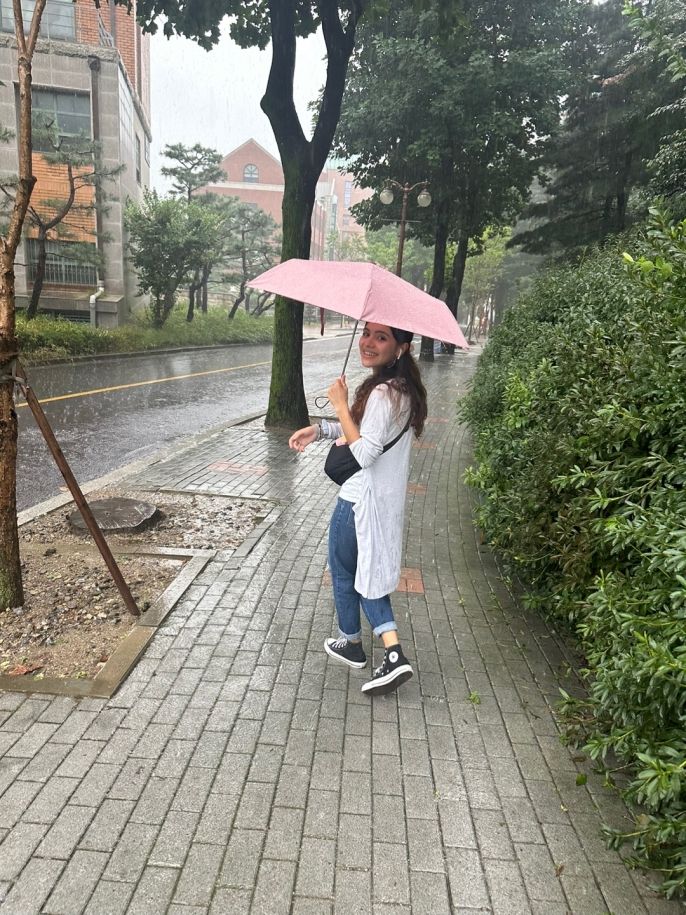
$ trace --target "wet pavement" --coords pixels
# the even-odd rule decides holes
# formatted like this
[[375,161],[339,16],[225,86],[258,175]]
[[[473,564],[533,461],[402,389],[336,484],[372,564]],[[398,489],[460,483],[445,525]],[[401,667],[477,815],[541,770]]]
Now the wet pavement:
[[[626,867],[619,853],[604,847],[600,825],[628,826],[627,810],[578,752],[563,746],[554,713],[560,686],[573,693],[581,689],[569,666],[577,660],[557,632],[515,604],[493,556],[472,525],[473,496],[461,480],[471,458],[469,439],[456,417],[455,403],[474,369],[472,354],[440,359],[423,371],[431,399],[426,434],[413,450],[407,506],[405,573],[393,600],[404,648],[417,674],[395,694],[370,699],[359,690],[369,672],[346,668],[325,656],[322,641],[335,631],[331,589],[326,573],[326,528],[338,489],[321,472],[327,443],[315,444],[301,456],[287,450],[285,433],[266,431],[259,422],[219,431],[128,476],[130,486],[262,498],[276,517],[249,549],[217,553],[167,618],[124,686],[108,701],[0,693],[0,911],[4,915],[241,915],[475,915],[676,915],[683,907],[654,895],[645,876]],[[365,648],[378,664],[380,652],[365,629]]]
[[[232,346],[227,348],[146,355],[29,368],[29,379],[40,401],[55,397],[63,398],[42,405],[78,482],[86,482],[135,459],[143,458],[194,434],[267,408],[271,371],[271,346]],[[65,484],[25,404],[18,409],[20,423],[17,474],[17,494],[19,511],[57,494]],[[318,390],[329,384],[336,365],[342,365],[349,340],[346,336],[307,340],[304,345],[303,368],[306,391]]]

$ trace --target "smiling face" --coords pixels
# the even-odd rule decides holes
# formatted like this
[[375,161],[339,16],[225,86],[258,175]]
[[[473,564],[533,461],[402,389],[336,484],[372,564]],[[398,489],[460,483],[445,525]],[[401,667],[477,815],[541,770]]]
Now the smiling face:
[[361,362],[364,367],[377,370],[389,365],[403,352],[404,346],[397,342],[388,326],[368,322],[363,329],[359,344]]

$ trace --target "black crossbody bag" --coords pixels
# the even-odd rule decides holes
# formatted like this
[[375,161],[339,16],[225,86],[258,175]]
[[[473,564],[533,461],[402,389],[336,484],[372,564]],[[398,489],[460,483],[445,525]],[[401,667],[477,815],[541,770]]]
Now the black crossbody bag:
[[[324,471],[331,480],[338,485],[342,485],[355,473],[361,470],[361,466],[352,453],[349,444],[337,445],[334,441],[327,455],[324,467]],[[383,448],[382,453],[384,453],[394,446],[402,437],[410,426],[409,418],[406,425],[396,437]]]

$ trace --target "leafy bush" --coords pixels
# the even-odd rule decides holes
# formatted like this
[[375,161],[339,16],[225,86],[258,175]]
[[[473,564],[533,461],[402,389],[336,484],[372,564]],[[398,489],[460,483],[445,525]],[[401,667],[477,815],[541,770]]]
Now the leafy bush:
[[513,562],[528,585],[528,603],[570,624],[580,637],[588,664],[589,697],[584,701],[567,698],[563,706],[573,730],[595,759],[615,759],[632,774],[625,796],[645,806],[632,834],[608,833],[615,844],[632,839],[639,861],[662,870],[668,895],[686,888],[686,351],[686,222],[669,223],[654,210],[645,233],[622,240],[630,255],[616,247],[597,252],[578,265],[550,270],[504,319],[485,351],[463,411],[476,436],[478,465],[467,477],[483,494],[479,520],[492,543]]
[[160,329],[153,328],[144,316],[138,316],[132,322],[110,330],[92,328],[88,325],[74,323],[63,319],[40,316],[28,322],[20,313],[17,320],[17,330],[22,356],[32,364],[84,355],[154,350],[159,348],[242,343],[268,343],[272,341],[273,319],[271,315],[255,318],[239,311],[230,322],[225,310],[213,309],[206,314],[197,313],[192,323],[185,321],[185,309],[177,309],[170,316],[166,324]]

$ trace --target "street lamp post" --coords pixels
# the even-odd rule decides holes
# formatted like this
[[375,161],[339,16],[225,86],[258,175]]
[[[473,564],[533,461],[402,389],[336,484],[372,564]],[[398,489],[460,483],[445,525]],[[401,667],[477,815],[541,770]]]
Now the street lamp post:
[[392,204],[394,197],[392,187],[402,192],[402,203],[399,230],[398,255],[395,274],[401,277],[405,236],[405,229],[407,218],[407,208],[409,195],[417,189],[422,188],[417,197],[417,202],[420,207],[428,207],[431,202],[431,197],[427,189],[428,181],[421,181],[411,185],[407,182],[403,185],[396,181],[390,179],[379,195],[381,202],[386,205]]

